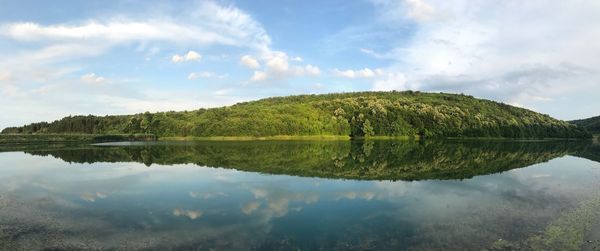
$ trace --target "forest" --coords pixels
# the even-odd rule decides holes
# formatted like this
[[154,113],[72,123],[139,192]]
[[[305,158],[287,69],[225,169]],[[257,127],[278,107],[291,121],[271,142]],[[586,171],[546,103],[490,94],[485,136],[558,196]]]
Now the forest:
[[569,121],[569,123],[573,124],[585,129],[589,132],[595,135],[596,135],[600,134],[600,116],[595,116],[597,117],[593,117],[585,119]]
[[69,116],[53,122],[43,122],[3,129],[2,134],[149,134],[161,137],[177,137],[244,136],[261,137],[281,135],[303,136],[312,135],[345,135],[355,138],[380,136],[439,137],[492,137],[515,138],[588,138],[592,135],[581,127],[529,110],[462,94],[428,93],[409,91],[393,92],[364,92],[312,95],[304,95],[268,98],[256,101],[238,103],[230,106],[207,109],[199,109],[194,111],[146,113],[131,115],[107,116]]

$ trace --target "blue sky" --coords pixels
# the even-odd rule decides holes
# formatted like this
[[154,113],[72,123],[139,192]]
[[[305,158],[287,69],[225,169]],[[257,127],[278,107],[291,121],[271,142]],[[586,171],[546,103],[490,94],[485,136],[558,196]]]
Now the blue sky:
[[600,115],[600,14],[600,1],[569,1],[491,1],[442,0],[272,1],[16,1],[0,0],[0,128],[39,121],[49,121],[76,114],[129,114],[148,111],[191,110],[203,107],[214,107],[272,96],[374,90],[412,90],[463,93],[525,107],[562,119],[573,119]]

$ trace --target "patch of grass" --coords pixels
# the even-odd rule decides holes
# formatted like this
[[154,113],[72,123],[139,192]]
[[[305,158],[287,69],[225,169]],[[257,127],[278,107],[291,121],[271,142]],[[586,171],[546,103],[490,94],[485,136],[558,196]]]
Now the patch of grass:
[[256,137],[250,136],[222,136],[200,137],[189,136],[187,137],[162,137],[158,139],[161,141],[248,141],[271,140],[350,140],[350,136],[334,135],[316,135],[306,136],[284,135],[279,135],[275,136]]

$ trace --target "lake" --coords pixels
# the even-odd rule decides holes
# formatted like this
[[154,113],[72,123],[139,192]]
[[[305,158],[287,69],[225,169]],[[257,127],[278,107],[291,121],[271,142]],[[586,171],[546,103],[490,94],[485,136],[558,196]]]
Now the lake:
[[59,144],[0,146],[0,250],[70,249],[165,250],[507,250],[521,249],[592,250],[600,245],[600,146],[591,142],[561,141],[483,141],[479,140],[413,141],[289,141],[112,143],[92,145],[78,144]]

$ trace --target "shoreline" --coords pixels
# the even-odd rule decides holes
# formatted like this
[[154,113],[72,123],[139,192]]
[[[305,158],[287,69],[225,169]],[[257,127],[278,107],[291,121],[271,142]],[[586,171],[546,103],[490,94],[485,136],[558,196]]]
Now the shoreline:
[[347,135],[303,135],[305,136],[297,135],[276,135],[272,136],[257,136],[259,137],[251,136],[214,136],[200,137],[196,136],[178,137],[160,137],[157,141],[254,141],[277,140],[285,141],[306,140],[334,140],[339,141],[362,140],[419,140],[420,136],[382,136],[360,137],[351,137]]
[[401,141],[422,140],[460,140],[511,141],[570,141],[593,140],[585,138],[510,138],[488,137],[448,137],[422,138],[417,135],[411,136],[387,136],[353,137],[346,135],[285,135],[263,136],[209,136],[205,137],[193,136],[181,136],[159,137],[147,134],[48,134],[0,134],[0,144],[27,144],[50,143],[64,143],[75,142],[96,143],[115,142],[138,141],[218,141],[309,141],[313,140],[332,141],[373,140],[397,140]]
[[26,144],[61,143],[80,142],[93,143],[127,141],[155,141],[159,139],[155,135],[143,134],[0,134],[0,144],[16,144],[14,145]]

